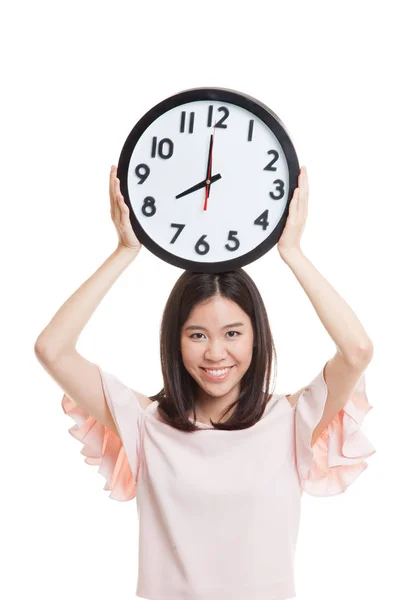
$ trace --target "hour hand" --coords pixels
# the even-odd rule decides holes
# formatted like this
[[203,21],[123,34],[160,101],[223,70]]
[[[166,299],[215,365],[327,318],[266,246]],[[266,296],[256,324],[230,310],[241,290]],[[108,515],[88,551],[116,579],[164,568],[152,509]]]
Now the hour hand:
[[176,198],[177,199],[189,194],[202,188],[205,187],[208,183],[211,184],[223,177],[220,175],[222,174],[218,174],[213,176],[208,180],[206,179],[192,187],[177,195]]

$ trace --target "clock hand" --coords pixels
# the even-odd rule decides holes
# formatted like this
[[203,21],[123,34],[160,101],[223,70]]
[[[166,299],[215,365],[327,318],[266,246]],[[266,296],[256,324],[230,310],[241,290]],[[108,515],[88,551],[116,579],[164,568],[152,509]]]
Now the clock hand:
[[[176,196],[176,199],[182,197],[209,185],[214,182],[222,178],[221,174],[218,174],[213,176],[210,180],[203,180],[203,181],[188,189],[181,193]],[[209,184],[207,184],[207,181],[209,181]]]
[[[211,172],[211,168],[210,170],[211,164],[212,151],[213,141],[213,134],[210,134],[209,152],[208,155],[207,171],[206,180],[210,180]],[[208,196],[208,185],[206,188],[206,193]]]
[[213,134],[210,135],[210,139],[209,152],[207,170],[207,184],[206,189],[205,200],[203,210],[207,210],[207,203],[209,195],[211,183],[212,160],[213,144],[215,132],[216,125],[215,121]]

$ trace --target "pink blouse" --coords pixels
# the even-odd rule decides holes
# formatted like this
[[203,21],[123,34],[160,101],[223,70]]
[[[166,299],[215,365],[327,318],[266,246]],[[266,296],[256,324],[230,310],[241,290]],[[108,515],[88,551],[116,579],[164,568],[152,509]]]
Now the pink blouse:
[[143,409],[136,394],[115,376],[97,366],[100,373],[106,400],[116,423],[120,437],[89,415],[64,393],[62,400],[63,411],[77,422],[68,432],[83,444],[82,453],[89,465],[97,465],[112,499],[126,501],[136,497],[139,522],[139,557],[136,595],[151,600],[283,600],[295,597],[294,563],[303,489],[314,496],[328,496],[342,493],[368,466],[364,460],[376,451],[360,428],[365,416],[372,407],[367,400],[364,373],[346,405],[322,433],[314,446],[310,447],[312,433],[322,416],[327,396],[327,387],[322,370],[305,389],[293,409],[285,395],[273,394],[261,419],[251,427],[243,430],[223,431],[198,422],[201,429],[193,433],[179,431],[162,421],[156,401]]

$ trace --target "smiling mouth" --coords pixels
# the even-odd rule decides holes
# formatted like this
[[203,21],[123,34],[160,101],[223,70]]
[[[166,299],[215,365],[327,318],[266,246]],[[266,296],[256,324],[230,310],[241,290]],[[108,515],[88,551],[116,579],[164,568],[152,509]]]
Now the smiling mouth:
[[227,368],[231,368],[235,365],[231,365],[229,366],[217,367],[209,368],[201,367],[202,369],[215,370],[222,370]]
[[227,366],[215,368],[211,368],[199,367],[202,369],[206,371],[222,371],[226,369],[230,369],[234,367],[236,365],[230,365],[232,366]]
[[211,373],[209,373],[207,369],[203,367],[200,367],[204,370],[205,374],[205,377],[213,381],[223,380],[227,378],[229,376],[230,372],[235,365],[230,366],[232,367],[226,367],[222,369],[214,369],[212,370],[219,371],[223,371],[223,373],[219,375],[214,375]]

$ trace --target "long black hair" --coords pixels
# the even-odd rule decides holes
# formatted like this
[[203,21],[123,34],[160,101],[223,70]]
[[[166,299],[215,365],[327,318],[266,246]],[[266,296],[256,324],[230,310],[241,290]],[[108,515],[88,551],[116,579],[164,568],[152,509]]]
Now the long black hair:
[[197,383],[185,368],[181,353],[181,331],[191,312],[197,304],[216,296],[228,298],[238,304],[251,320],[254,334],[254,345],[251,363],[240,382],[240,393],[238,399],[227,408],[225,415],[236,405],[235,410],[226,421],[211,422],[214,428],[228,430],[244,429],[250,427],[260,419],[271,396],[269,390],[273,358],[276,362],[276,352],[265,307],[260,293],[253,280],[242,268],[220,273],[201,273],[185,271],[176,282],[169,296],[163,313],[160,330],[160,358],[164,385],[161,391],[149,399],[159,401],[158,411],[163,420],[175,428],[185,431],[194,431],[199,429],[188,417],[188,411],[192,411],[196,420],[195,407],[195,395]]

